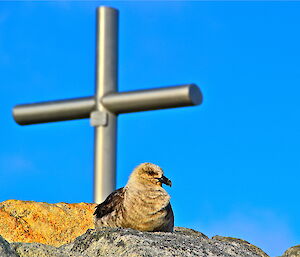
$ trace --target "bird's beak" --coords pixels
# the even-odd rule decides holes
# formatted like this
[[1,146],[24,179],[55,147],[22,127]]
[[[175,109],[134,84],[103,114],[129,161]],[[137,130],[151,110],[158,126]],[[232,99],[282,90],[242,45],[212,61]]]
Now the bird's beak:
[[170,181],[167,177],[163,176],[160,178],[160,182],[165,184],[171,187],[172,185],[171,179]]

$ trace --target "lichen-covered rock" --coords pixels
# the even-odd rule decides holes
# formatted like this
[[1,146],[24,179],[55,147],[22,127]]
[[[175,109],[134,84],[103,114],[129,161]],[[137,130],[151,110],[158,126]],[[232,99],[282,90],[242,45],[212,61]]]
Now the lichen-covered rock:
[[208,239],[204,234],[180,228],[176,229],[174,233],[158,232],[142,232],[130,229],[110,228],[105,228],[98,230],[89,230],[83,235],[79,237],[73,242],[59,248],[62,250],[66,250],[71,254],[80,254],[83,256],[105,256],[109,257],[118,256],[122,257],[123,256],[129,257],[138,256],[183,256],[201,256],[205,257],[212,256],[218,256],[231,257],[235,256],[244,257],[259,257],[259,255],[240,244],[236,245],[212,239]]
[[18,256],[15,251],[11,248],[10,244],[2,237],[0,235],[0,256],[3,257],[18,257]]
[[68,257],[70,256],[64,251],[62,251],[55,247],[54,246],[46,245],[38,243],[11,243],[11,248],[15,250],[19,257]]
[[24,242],[29,243],[33,242],[46,244],[54,246],[59,246],[73,241],[77,237],[85,233],[87,229],[94,228],[93,219],[93,215],[95,204],[83,203],[70,204],[64,203],[48,204],[50,203],[27,201],[9,200],[0,203],[0,234],[9,242]]
[[195,237],[199,237],[207,239],[209,239],[206,235],[198,231],[192,229],[181,227],[175,227],[174,230],[175,233],[176,231],[176,234],[180,234],[181,232],[181,234],[190,235]]
[[300,257],[300,245],[299,245],[292,247],[285,251],[283,255],[281,256],[284,257]]
[[110,257],[117,256],[126,256],[130,257],[137,256],[187,256],[201,256],[205,257],[212,256],[218,256],[231,257],[235,256],[244,257],[259,257],[262,256],[241,244],[235,244],[207,238],[204,234],[191,230],[180,228],[176,228],[174,233],[158,232],[142,232],[130,229],[103,228],[99,230],[89,230],[83,235],[79,237],[73,242],[60,248],[61,249],[68,249],[70,253],[74,254],[78,253],[89,256],[106,256]]
[[[137,257],[141,256],[146,257],[160,256],[165,257],[191,257],[195,256],[202,257],[262,257],[256,251],[248,247],[243,243],[227,242],[215,239],[210,239],[202,233],[193,230],[182,228],[175,228],[174,233],[162,232],[142,232],[130,229],[114,228],[104,228],[97,230],[89,229],[86,233],[80,236],[70,243],[57,248],[52,246],[35,243],[11,243],[9,246],[7,242],[4,242],[6,248],[17,253],[17,255],[4,255],[2,256],[35,257],[52,257],[56,256],[65,257],[94,257],[98,256],[115,257]],[[0,241],[0,249],[3,248]]]
[[251,251],[255,252],[257,254],[262,257],[270,257],[258,247],[242,239],[232,238],[234,237],[229,237],[219,236],[217,235],[211,238],[217,240],[225,242],[227,242],[235,244],[242,244],[248,249]]

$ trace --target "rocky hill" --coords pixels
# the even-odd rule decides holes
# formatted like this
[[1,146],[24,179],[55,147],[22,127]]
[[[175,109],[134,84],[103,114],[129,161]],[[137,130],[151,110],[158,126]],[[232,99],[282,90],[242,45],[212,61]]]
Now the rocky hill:
[[[200,232],[185,228],[176,227],[174,233],[158,232],[142,232],[130,229],[112,228],[104,228],[100,230],[95,230],[93,224],[93,212],[95,204],[80,203],[76,204],[59,203],[55,204],[42,203],[27,201],[10,200],[0,203],[0,257],[50,257],[54,256],[65,257],[84,257],[105,256],[109,257],[122,256],[134,257],[177,256],[188,257],[192,256],[207,257],[207,256],[214,257],[218,256],[223,257],[269,257],[261,249],[241,239],[219,236],[215,236],[211,239]],[[300,257],[300,246],[288,249],[282,257]]]

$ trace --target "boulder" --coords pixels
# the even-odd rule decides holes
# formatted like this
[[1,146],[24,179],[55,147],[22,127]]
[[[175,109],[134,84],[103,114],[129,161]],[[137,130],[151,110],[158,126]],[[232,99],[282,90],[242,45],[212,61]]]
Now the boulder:
[[252,248],[237,240],[233,242],[214,239],[210,239],[202,233],[193,230],[182,228],[175,228],[174,233],[162,232],[142,232],[130,229],[114,228],[103,228],[98,230],[90,229],[85,233],[77,238],[72,242],[59,247],[50,246],[38,243],[11,243],[0,241],[0,250],[4,243],[6,250],[16,255],[2,255],[4,256],[33,257],[53,257],[57,256],[64,257],[94,257],[98,256],[115,257],[115,256],[122,257],[152,257],[156,256],[169,257],[191,257],[195,256],[202,257],[263,257],[268,256],[264,253],[261,254]]
[[284,257],[300,257],[300,245],[296,245],[298,246],[294,246],[285,251],[283,255],[281,256]]
[[242,244],[248,249],[256,253],[260,256],[264,257],[268,257],[268,255],[258,247],[254,245],[253,245],[245,240],[241,239],[239,239],[231,237],[226,237],[217,235],[211,238],[213,239],[225,242],[229,242],[235,244]]
[[54,246],[59,246],[73,241],[77,237],[85,233],[87,229],[94,228],[93,217],[94,208],[97,204],[83,203],[70,204],[64,203],[60,203],[52,204],[41,202],[11,200],[0,202],[0,235],[4,237],[9,242],[41,243]]

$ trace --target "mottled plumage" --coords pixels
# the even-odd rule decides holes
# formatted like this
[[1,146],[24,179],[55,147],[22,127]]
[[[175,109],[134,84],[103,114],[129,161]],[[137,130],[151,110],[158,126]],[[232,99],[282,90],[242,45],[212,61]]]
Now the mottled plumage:
[[95,227],[117,227],[130,228],[142,231],[165,231],[172,232],[174,225],[174,217],[170,201],[170,197],[167,192],[163,189],[162,184],[163,183],[171,186],[171,181],[164,176],[162,169],[158,166],[151,163],[142,163],[133,171],[126,186],[115,191],[108,196],[105,201],[98,205],[94,213],[95,217]]

